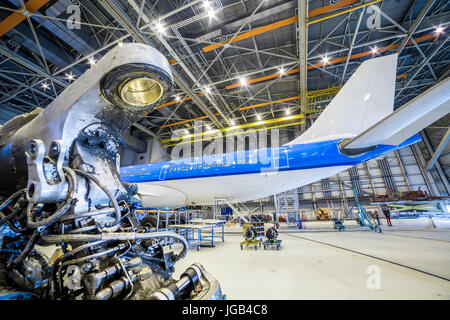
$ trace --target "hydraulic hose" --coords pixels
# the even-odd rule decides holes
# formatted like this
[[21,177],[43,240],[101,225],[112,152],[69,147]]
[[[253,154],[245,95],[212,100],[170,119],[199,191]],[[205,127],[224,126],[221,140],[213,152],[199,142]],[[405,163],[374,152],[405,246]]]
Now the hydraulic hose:
[[116,225],[120,222],[121,218],[121,210],[117,201],[115,197],[99,179],[93,175],[78,169],[73,169],[74,171],[84,177],[93,181],[98,187],[104,191],[110,200],[113,205],[116,214],[116,218],[113,224],[107,227],[112,227]]
[[49,225],[55,222],[63,215],[69,210],[72,205],[72,201],[77,191],[77,185],[78,187],[77,179],[76,175],[73,170],[68,167],[63,167],[63,169],[67,175],[68,181],[68,189],[69,193],[67,198],[65,201],[63,206],[50,216],[40,221],[35,222],[33,217],[32,208],[34,207],[34,203],[29,203],[27,207],[27,225],[31,228],[37,228]]
[[188,248],[188,244],[185,238],[175,233],[166,231],[166,232],[133,233],[112,233],[90,234],[71,234],[49,235],[41,235],[41,239],[45,242],[52,243],[69,242],[86,242],[99,241],[106,240],[129,241],[144,240],[156,238],[160,238],[167,237],[176,239],[182,243],[183,247],[182,251],[178,254],[173,256],[173,261],[175,262],[183,258],[187,254]]

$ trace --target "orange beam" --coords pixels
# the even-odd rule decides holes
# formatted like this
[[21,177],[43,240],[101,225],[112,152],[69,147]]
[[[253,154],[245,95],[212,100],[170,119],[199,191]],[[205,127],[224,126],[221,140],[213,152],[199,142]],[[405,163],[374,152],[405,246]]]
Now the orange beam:
[[[219,48],[228,43],[234,43],[251,37],[257,35],[273,30],[292,24],[296,23],[298,19],[297,15],[289,18],[278,21],[274,23],[269,24],[238,35],[231,41],[231,39],[206,46],[202,49],[205,53]],[[329,5],[316,9],[309,11],[308,16],[309,18],[329,12],[346,6],[360,1],[358,0],[343,0],[338,3],[334,5]]]
[[[203,119],[208,118],[208,116],[200,116],[202,117],[192,118],[194,119],[185,120],[169,124],[164,125],[159,128],[163,128],[173,126],[180,124],[191,122],[198,120],[202,120]],[[216,116],[220,114],[218,113],[214,114],[216,115]]]
[[267,105],[284,102],[287,101],[294,100],[299,98],[299,96],[295,96],[295,97],[286,98],[274,101],[271,101],[258,104],[242,107],[237,110],[244,110],[252,108],[255,108]]
[[[26,16],[23,14],[18,12],[14,12],[6,18],[0,22],[0,37],[2,36],[26,19]],[[39,9],[44,5],[50,1],[48,0],[30,0],[25,3],[25,7],[28,12],[33,13]],[[20,7],[18,10],[22,10],[24,8]]]
[[219,42],[218,44],[212,44],[202,48],[203,52],[208,52],[216,49],[221,47],[225,44],[230,43],[234,43],[248,38],[257,35],[288,25],[295,23],[297,20],[297,16],[294,16],[265,26],[254,29],[254,30],[237,35],[234,39],[230,39],[226,41]]
[[360,2],[360,0],[341,0],[341,1],[333,5],[329,5],[321,7],[317,9],[311,10],[308,13],[308,18],[309,18],[326,13],[355,3]]
[[[257,78],[250,80],[247,81],[248,84],[264,81],[276,78],[281,76],[281,75],[278,71],[277,73],[270,75]],[[296,68],[285,72],[285,76],[286,75],[297,73],[299,72],[299,68]],[[242,86],[241,85],[240,83],[234,83],[236,84],[229,85],[225,87],[228,90],[238,87]]]
[[[330,65],[346,61],[347,57],[341,57],[328,61],[327,63],[321,62],[307,67],[308,70],[318,67],[322,67],[325,65]],[[255,78],[247,81],[247,84],[251,84],[260,82],[276,78],[280,76],[279,72],[266,76]],[[367,51],[351,55],[349,60],[360,58],[366,56],[373,55],[372,51]],[[431,39],[435,37],[434,33],[413,39],[418,43]],[[382,52],[391,50],[396,48],[400,46],[400,44],[394,44],[389,46],[378,48],[378,52]],[[224,87],[228,90],[243,86],[239,82],[234,84]],[[297,68],[285,73],[287,74],[291,74],[299,72],[299,68]],[[407,45],[411,45],[413,41],[409,40]]]
[[[155,110],[168,106],[172,105],[177,103],[187,101],[192,99],[189,97],[187,97],[179,101],[175,100],[170,101],[166,103],[160,105],[154,108],[154,110]],[[198,96],[204,96],[204,94],[203,93],[199,93]]]

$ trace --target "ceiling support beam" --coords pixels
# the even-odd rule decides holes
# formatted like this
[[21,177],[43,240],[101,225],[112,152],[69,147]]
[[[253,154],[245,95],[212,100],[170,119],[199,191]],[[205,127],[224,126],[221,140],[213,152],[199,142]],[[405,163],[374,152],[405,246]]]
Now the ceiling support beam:
[[[307,87],[307,60],[308,48],[307,29],[308,5],[308,1],[298,0],[298,36],[299,70],[300,74],[299,89],[299,94],[300,112],[306,117],[307,101],[306,97]],[[306,121],[303,121],[301,125],[301,132],[304,132],[306,129]]]
[[358,19],[357,24],[355,28],[354,32],[348,53],[347,52],[347,57],[343,72],[341,80],[341,85],[342,85],[345,79],[345,76],[348,65],[348,63],[352,54],[352,52],[358,33],[362,18],[364,14],[365,8],[364,8],[362,9],[361,10]]
[[417,68],[413,75],[411,76],[403,87],[397,94],[396,97],[398,97],[402,91],[406,88],[417,75],[422,69],[425,65],[427,65],[429,61],[433,58],[436,53],[440,51],[440,50],[444,45],[447,41],[449,37],[450,36],[446,35],[444,40],[441,41],[441,42],[431,53]]
[[[443,170],[439,162],[440,161],[435,161],[434,165],[439,176],[441,180],[448,195],[450,195],[450,185],[444,171]],[[431,155],[433,156],[435,152],[434,151],[433,149],[426,133],[423,129],[420,133],[420,134],[425,145],[425,146],[430,154]],[[425,166],[428,167],[428,165]]]
[[444,150],[447,144],[450,139],[450,128],[448,128],[445,135],[434,152],[434,153],[431,158],[428,162],[426,168],[428,170],[429,170],[434,166],[441,154]]
[[397,50],[397,54],[400,54],[402,50],[403,50],[407,43],[414,33],[419,25],[421,23],[431,7],[434,4],[435,0],[428,0],[428,1],[424,6],[417,17],[414,22],[409,29],[407,35],[402,41],[398,49]]

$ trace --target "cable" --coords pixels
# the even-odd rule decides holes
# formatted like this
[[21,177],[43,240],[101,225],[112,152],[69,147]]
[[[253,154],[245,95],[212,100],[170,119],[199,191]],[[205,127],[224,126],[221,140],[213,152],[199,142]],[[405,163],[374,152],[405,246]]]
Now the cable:
[[63,205],[63,206],[50,216],[38,222],[34,221],[32,210],[35,204],[30,202],[27,207],[27,225],[31,228],[37,228],[50,225],[55,222],[63,215],[68,211],[73,204],[73,198],[77,191],[77,179],[76,175],[73,170],[68,167],[63,167],[63,169],[67,175],[66,175],[68,182],[68,196]]
[[107,227],[112,227],[116,225],[120,222],[121,218],[121,211],[117,201],[114,196],[98,178],[88,173],[78,169],[73,169],[75,172],[79,174],[88,179],[92,180],[98,187],[104,191],[110,200],[113,205],[116,214],[116,218],[114,223]]

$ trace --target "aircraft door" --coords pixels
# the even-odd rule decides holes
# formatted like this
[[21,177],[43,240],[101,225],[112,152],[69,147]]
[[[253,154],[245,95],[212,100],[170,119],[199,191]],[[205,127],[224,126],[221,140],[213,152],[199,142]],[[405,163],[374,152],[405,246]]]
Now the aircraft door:
[[159,177],[159,180],[165,180],[166,174],[169,167],[169,165],[166,165],[162,166]]
[[272,168],[274,169],[278,169],[289,168],[288,149],[285,147],[278,147],[272,149]]

